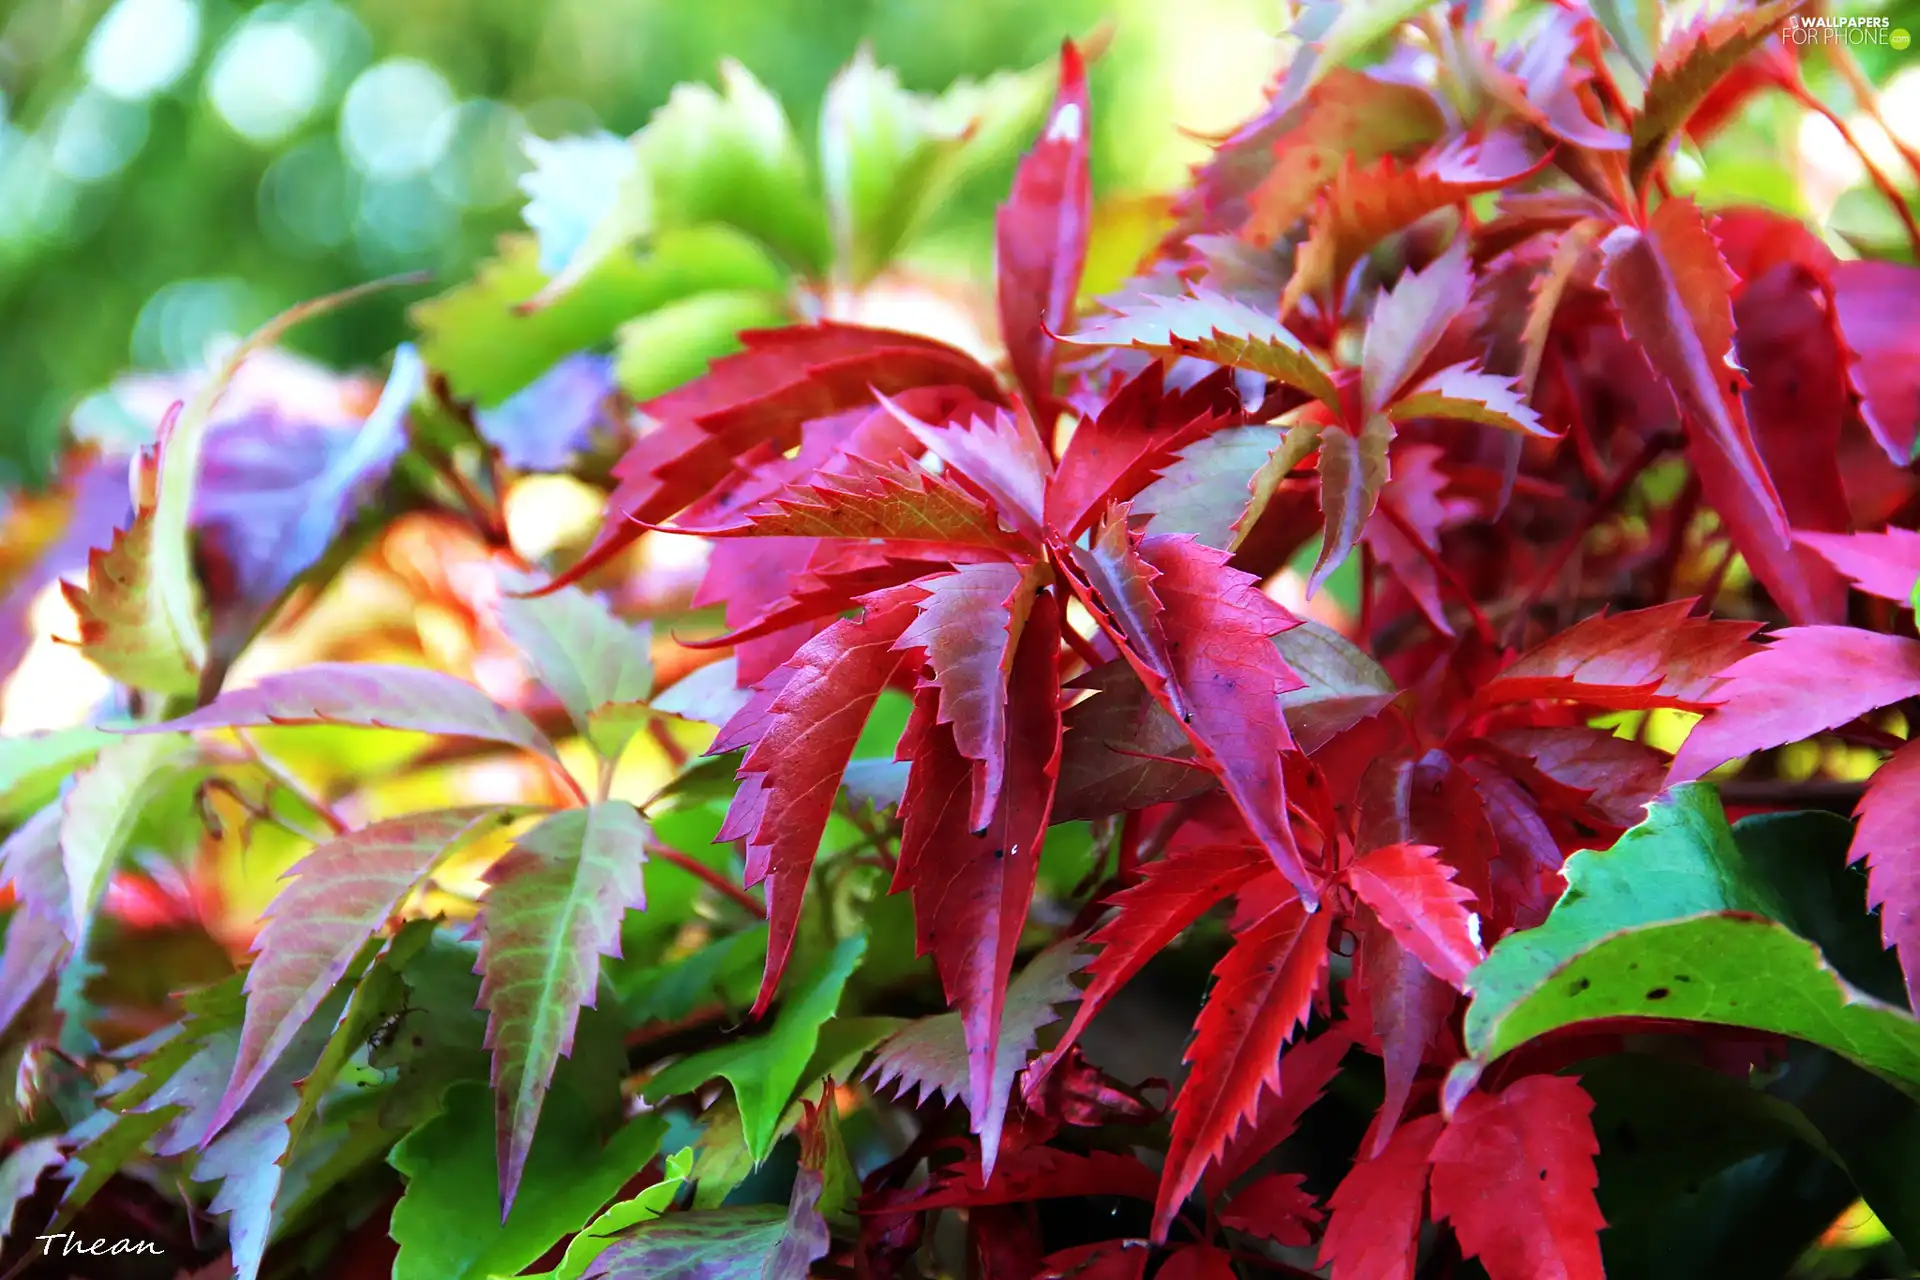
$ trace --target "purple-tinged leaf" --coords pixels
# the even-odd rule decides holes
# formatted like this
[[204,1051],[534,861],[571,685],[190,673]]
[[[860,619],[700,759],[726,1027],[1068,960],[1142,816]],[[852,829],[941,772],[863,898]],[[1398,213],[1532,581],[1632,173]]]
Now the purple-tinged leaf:
[[1735,328],[1729,292],[1736,281],[1698,207],[1687,197],[1662,202],[1643,229],[1620,226],[1602,242],[1606,260],[1600,279],[1616,305],[1628,335],[1638,344],[1694,431],[1720,453],[1749,497],[1762,527],[1781,539],[1789,536],[1784,506],[1751,435],[1740,393],[1745,382],[1732,364]]
[[930,452],[970,480],[991,497],[1000,515],[1030,539],[1043,536],[1046,484],[1052,470],[1052,460],[1030,417],[995,408],[990,419],[975,416],[963,426],[951,421],[942,425],[927,423],[908,412],[899,401],[877,395],[882,405]]
[[612,357],[590,353],[581,353],[565,358],[537,380],[492,409],[479,409],[474,422],[480,435],[499,450],[503,462],[522,472],[561,472],[567,470],[577,455],[591,445],[595,431],[610,420],[609,403],[616,391]]
[[390,819],[345,833],[315,849],[286,872],[287,885],[267,909],[246,980],[247,1013],[229,1079],[206,1129],[216,1134],[241,1110],[329,995],[372,936],[383,926],[438,862],[458,846],[499,825],[507,814],[499,809],[479,808],[428,812]]
[[1295,742],[1304,752],[1314,752],[1340,733],[1384,708],[1400,691],[1383,668],[1357,646],[1324,624],[1304,619],[1300,624],[1276,635],[1273,641],[1289,668],[1304,684],[1281,693],[1279,702]]
[[1261,311],[1239,300],[1203,290],[1187,296],[1148,296],[1130,300],[1115,314],[1095,320],[1090,326],[1060,340],[1067,344],[1100,348],[1131,348],[1169,359],[1187,357],[1254,372],[1305,392],[1337,409],[1339,400],[1330,375],[1299,339],[1283,325],[1277,314]]
[[[61,922],[23,907],[13,912],[4,929],[0,929],[0,1037],[4,1034],[65,960],[70,944]],[[0,1235],[4,1235],[4,1218],[0,1216]],[[0,1209],[5,1206],[4,1195],[0,1193]]]
[[43,916],[68,931],[74,920],[61,850],[60,833],[65,811],[62,803],[54,802],[43,808],[17,827],[0,846],[0,886],[11,885],[21,909]]
[[161,725],[125,728],[129,734],[283,725],[330,724],[398,730],[488,741],[522,748],[552,760],[559,759],[552,744],[526,716],[498,704],[474,686],[455,677],[430,669],[385,664],[328,662],[263,677],[255,686],[226,692],[205,707]]
[[736,659],[729,657],[698,668],[677,680],[668,688],[653,698],[651,705],[655,711],[718,727],[726,724],[745,706],[751,696],[750,691],[738,687]]
[[68,494],[66,523],[59,535],[35,562],[14,575],[0,600],[0,679],[12,674],[26,654],[34,636],[30,613],[41,592],[56,580],[87,568],[90,548],[109,546],[116,529],[128,523],[132,515],[125,461],[117,458],[91,457],[62,473],[62,486]]
[[1482,371],[1470,363],[1452,366],[1434,373],[1388,406],[1387,413],[1397,423],[1426,417],[1478,423],[1501,429],[1551,439],[1555,434],[1544,426],[1513,378]]
[[576,588],[566,588],[537,598],[504,597],[497,606],[501,625],[528,663],[537,679],[561,701],[573,722],[603,759],[616,760],[650,715],[646,703],[653,690],[651,632],[647,624],[632,625],[615,616],[604,603]]
[[1218,784],[1212,773],[1198,761],[1189,737],[1124,660],[1116,660],[1076,678],[1071,687],[1093,691],[1065,711],[1060,773],[1053,817],[1056,822],[1088,820],[1200,795]]
[[553,814],[520,837],[512,850],[488,871],[489,889],[477,928],[481,943],[476,971],[484,975],[479,1000],[490,1012],[486,1041],[492,1050],[503,1221],[511,1209],[532,1143],[541,1108],[559,1059],[571,1053],[580,1007],[595,1005],[602,956],[619,956],[621,922],[627,909],[645,907],[643,869],[647,828],[634,808],[622,800]]
[[[61,1150],[61,1139],[57,1134],[26,1140],[0,1163],[0,1246],[10,1238],[13,1220],[21,1204],[31,1199],[40,1180],[47,1171],[63,1163],[65,1158]],[[0,1029],[4,1028],[4,1019],[0,1019]]]
[[1451,323],[1465,310],[1473,291],[1473,271],[1464,236],[1423,271],[1407,273],[1377,301],[1363,340],[1361,412],[1371,414],[1387,406],[1426,362]]

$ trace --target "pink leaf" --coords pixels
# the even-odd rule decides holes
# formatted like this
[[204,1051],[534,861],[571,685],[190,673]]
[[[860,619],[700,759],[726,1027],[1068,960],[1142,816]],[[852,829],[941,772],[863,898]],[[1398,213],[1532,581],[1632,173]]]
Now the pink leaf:
[[333,724],[391,729],[496,742],[525,749],[557,761],[554,746],[524,715],[499,705],[471,684],[452,676],[425,668],[369,663],[316,663],[288,672],[265,676],[252,687],[226,692],[205,707],[166,723],[126,729],[132,733],[298,724]]
[[1471,422],[1539,437],[1552,438],[1555,434],[1543,425],[1514,378],[1485,372],[1470,362],[1441,369],[1387,405],[1386,414],[1396,422],[1432,418]]
[[1920,268],[1889,262],[1851,261],[1838,264],[1833,273],[1836,312],[1850,358],[1847,374],[1861,398],[1861,415],[1893,464],[1904,467],[1912,458],[1920,432],[1920,315],[1916,315],[1914,300],[1920,293]]
[[1673,708],[1700,711],[1719,698],[1720,677],[1734,663],[1754,651],[1747,638],[1757,629],[1754,623],[1690,618],[1693,601],[1677,601],[1636,611],[1590,617],[1531,650],[1476,692],[1474,708],[1486,708],[1513,701],[1556,699],[1615,709]]
[[1887,947],[1897,948],[1910,993],[1920,991],[1920,750],[1911,742],[1888,759],[1872,777],[1855,811],[1858,821],[1848,861],[1866,860],[1869,871],[1867,904],[1880,912],[1883,941]]
[[1771,633],[1768,645],[1727,668],[1719,705],[1695,726],[1675,757],[1668,782],[1693,779],[1738,756],[1794,742],[1844,725],[1861,716],[1920,693],[1920,640],[1837,626],[1790,628]]
[[1369,415],[1385,407],[1420,369],[1454,320],[1464,311],[1472,295],[1473,272],[1464,237],[1423,271],[1404,274],[1392,289],[1380,296],[1363,337],[1361,411]]
[[1920,585],[1920,533],[1891,526],[1879,532],[1845,534],[1800,532],[1795,537],[1801,545],[1812,549],[1837,571],[1847,577],[1860,591],[1903,605],[1911,605],[1916,585]]

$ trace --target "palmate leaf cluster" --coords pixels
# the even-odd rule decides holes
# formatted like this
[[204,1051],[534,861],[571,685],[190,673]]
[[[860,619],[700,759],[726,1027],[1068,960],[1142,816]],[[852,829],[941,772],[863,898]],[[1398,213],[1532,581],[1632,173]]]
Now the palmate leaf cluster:
[[[552,143],[528,184],[527,226],[470,280],[423,302],[383,384],[300,371],[304,395],[237,378],[288,327],[357,293],[290,311],[180,393],[138,457],[71,459],[65,532],[23,558],[2,620],[21,634],[56,580],[80,651],[112,683],[90,724],[0,743],[1,1030],[17,1080],[0,1171],[5,1248],[137,1211],[206,1274],[616,1277],[1361,1278],[1875,1274],[1920,1256],[1919,785],[1907,728],[1920,691],[1916,272],[1775,213],[1693,199],[1674,160],[1754,101],[1812,102],[1777,3],[1661,18],[1651,6],[1306,5],[1271,100],[1178,192],[1120,292],[1084,297],[1087,264],[1116,232],[1089,180],[1087,50],[1066,42],[1056,64],[919,97],[863,56],[834,82],[812,152],[744,68],[682,91],[634,139]],[[1025,152],[997,221],[994,301],[972,345],[872,321],[861,301],[904,286],[892,263],[927,213],[1010,138]],[[541,495],[589,493],[603,512],[586,529],[530,528]],[[1128,1023],[1171,1010],[1179,1052],[1159,1054]],[[246,898],[262,861],[284,874],[260,912]],[[1326,583],[1356,578],[1357,608],[1329,607]]]

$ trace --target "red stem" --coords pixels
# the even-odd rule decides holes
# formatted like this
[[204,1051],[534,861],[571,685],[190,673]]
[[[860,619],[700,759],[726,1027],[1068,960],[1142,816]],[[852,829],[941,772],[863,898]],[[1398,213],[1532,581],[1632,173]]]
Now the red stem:
[[1920,229],[1911,210],[1892,182],[1866,152],[1845,119],[1795,81],[1784,81],[1783,87],[1802,107],[1821,116],[1833,125],[1844,141],[1860,160],[1871,181],[1901,220],[1915,255],[1920,258]]
[[1498,644],[1491,625],[1470,591],[1453,570],[1412,526],[1392,502],[1383,497],[1377,508],[1430,565],[1440,579],[1460,601],[1469,614],[1477,633],[1491,647]]
[[1665,433],[1659,433],[1645,441],[1639,451],[1612,479],[1588,507],[1575,531],[1561,543],[1549,565],[1538,575],[1513,616],[1511,627],[1523,627],[1532,608],[1540,602],[1558,579],[1572,555],[1601,520],[1610,514],[1640,476],[1654,461],[1678,443],[1675,437]]
[[648,856],[667,862],[689,873],[724,895],[757,919],[765,919],[766,908],[746,890],[711,868],[686,854],[656,842],[648,842],[646,849]]

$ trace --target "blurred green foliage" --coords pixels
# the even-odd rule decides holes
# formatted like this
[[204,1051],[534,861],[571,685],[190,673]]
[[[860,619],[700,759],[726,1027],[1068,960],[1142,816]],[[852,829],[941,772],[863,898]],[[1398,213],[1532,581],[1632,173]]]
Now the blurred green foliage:
[[[120,370],[198,364],[210,338],[250,328],[289,303],[380,274],[426,268],[448,283],[462,278],[501,232],[519,227],[524,137],[638,129],[680,80],[714,81],[722,57],[737,58],[781,98],[809,149],[825,85],[864,41],[915,90],[1046,60],[1062,40],[1110,21],[1118,38],[1094,71],[1097,111],[1096,182],[1105,190],[1169,185],[1185,160],[1166,87],[1168,15],[1143,0],[750,0],[285,0],[246,6],[225,0],[8,0],[0,5],[0,385],[0,486],[47,475],[61,419]],[[404,336],[404,311],[417,289],[305,327],[293,345],[338,367],[374,360]],[[931,231],[957,232],[964,255],[984,266],[992,207],[1010,169],[1010,156],[943,206]],[[1286,18],[1279,0],[1200,0],[1182,20],[1277,33]],[[1256,93],[1267,68],[1240,58],[1246,94]]]

